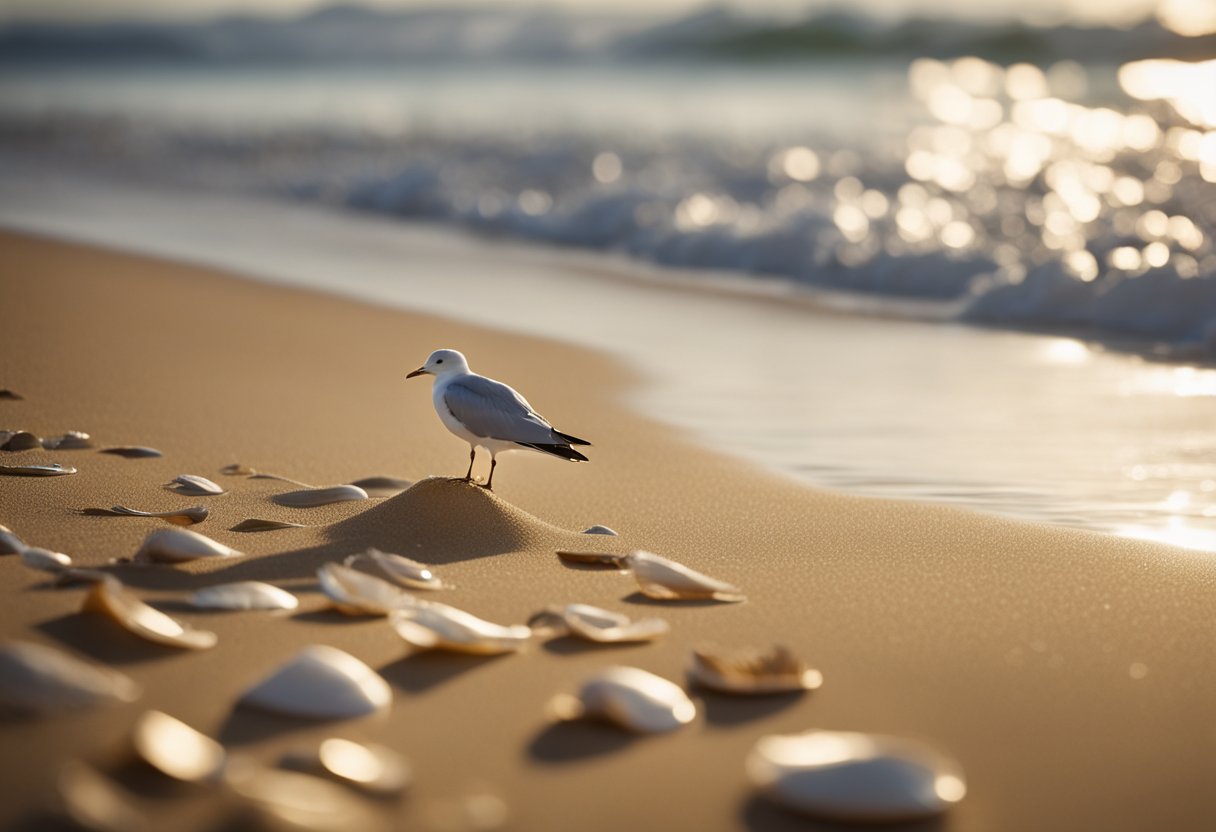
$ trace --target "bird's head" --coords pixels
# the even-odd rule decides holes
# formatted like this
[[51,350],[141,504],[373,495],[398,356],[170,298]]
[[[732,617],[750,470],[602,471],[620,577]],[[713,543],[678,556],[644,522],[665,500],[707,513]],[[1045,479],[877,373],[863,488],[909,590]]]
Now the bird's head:
[[433,352],[422,366],[406,375],[406,379],[425,374],[429,374],[439,377],[456,373],[468,372],[469,368],[464,355],[457,351],[448,349],[441,349]]

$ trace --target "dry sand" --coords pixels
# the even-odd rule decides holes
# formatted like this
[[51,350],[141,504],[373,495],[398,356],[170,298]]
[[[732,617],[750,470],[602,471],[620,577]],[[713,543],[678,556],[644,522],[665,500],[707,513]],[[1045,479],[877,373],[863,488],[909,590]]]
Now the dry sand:
[[[0,453],[4,460],[59,461],[81,469],[75,477],[0,479],[0,520],[33,544],[69,553],[85,566],[131,555],[158,519],[82,516],[80,510],[119,503],[150,510],[205,503],[213,515],[195,528],[250,555],[222,567],[116,567],[134,591],[221,638],[210,652],[180,652],[140,642],[98,616],[80,614],[81,589],[55,589],[12,557],[0,559],[4,635],[43,642],[119,667],[145,685],[141,702],[61,718],[9,718],[0,730],[0,825],[37,829],[48,821],[59,763],[81,756],[132,789],[159,829],[218,828],[231,808],[202,788],[169,788],[128,759],[126,734],[144,708],[159,708],[267,762],[308,739],[333,734],[385,743],[409,755],[417,780],[408,797],[376,807],[399,828],[440,828],[447,802],[481,791],[502,797],[514,830],[694,830],[821,828],[751,797],[741,762],[758,736],[818,727],[922,737],[959,758],[968,774],[969,795],[951,816],[916,829],[1003,830],[1194,830],[1216,828],[1209,783],[1216,766],[1216,664],[1212,654],[1216,563],[1210,556],[1139,542],[918,505],[846,497],[810,490],[705,450],[619,404],[634,379],[601,356],[561,345],[230,278],[200,269],[7,235],[0,237],[0,383],[25,397],[0,403],[0,425],[48,435],[84,429],[100,444],[145,444],[163,450],[161,459],[132,460],[86,451]],[[313,577],[316,567],[371,544],[432,563],[453,587],[441,599],[501,623],[520,623],[547,604],[580,601],[671,621],[672,634],[654,645],[588,648],[561,638],[500,659],[413,655],[381,619],[348,618],[326,611]],[[593,440],[588,466],[517,453],[503,458],[492,496],[472,486],[432,480],[394,498],[305,510],[276,507],[269,496],[294,486],[219,474],[232,461],[322,485],[383,473],[414,480],[463,474],[468,447],[442,429],[430,406],[429,380],[403,381],[432,348],[463,349],[476,370],[512,383],[560,428]],[[824,672],[824,688],[805,697],[741,700],[699,694],[696,723],[673,735],[636,739],[596,724],[548,725],[545,701],[605,664],[631,664],[680,681],[693,645],[761,646],[783,641]],[[240,692],[306,644],[341,646],[381,672],[395,689],[388,717],[316,726],[232,709]],[[638,596],[626,575],[563,567],[553,550],[588,543],[652,549],[745,588],[746,604],[657,605]],[[303,593],[301,613],[192,613],[179,602],[184,590],[254,577]],[[181,473],[204,474],[229,488],[226,495],[190,499],[161,488]],[[227,530],[249,516],[294,520],[310,528],[245,534]],[[595,522],[622,532],[617,542],[575,534]]]

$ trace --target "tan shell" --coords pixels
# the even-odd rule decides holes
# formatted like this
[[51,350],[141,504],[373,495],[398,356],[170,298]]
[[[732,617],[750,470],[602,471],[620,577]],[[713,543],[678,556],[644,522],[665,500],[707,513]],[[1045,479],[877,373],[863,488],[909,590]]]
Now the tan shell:
[[549,710],[556,718],[565,720],[586,717],[600,718],[637,733],[659,733],[674,730],[691,722],[696,716],[696,706],[679,686],[664,678],[638,668],[617,666],[607,668],[589,679],[582,685],[577,696],[560,695],[551,701]]
[[159,528],[149,533],[134,557],[135,561],[175,563],[183,562],[204,558],[229,558],[242,557],[243,553],[191,530],[180,528]]
[[332,601],[335,608],[349,615],[386,615],[414,602],[411,596],[396,586],[382,579],[337,563],[327,563],[317,570],[318,579],[323,593]]
[[716,600],[726,602],[739,602],[746,599],[739,588],[725,582],[712,578],[681,564],[643,550],[636,550],[626,557],[625,565],[631,569],[643,594],[649,597],[662,600]]
[[189,596],[188,601],[192,606],[204,609],[245,610],[295,610],[299,604],[298,598],[290,592],[270,584],[258,581],[243,581],[217,585],[198,590]]
[[344,651],[325,645],[313,645],[302,650],[297,656],[245,693],[241,700],[242,704],[300,717],[325,719],[358,717],[387,709],[392,699],[391,691],[386,681],[367,665]]
[[819,671],[810,668],[787,648],[777,644],[766,652],[751,649],[723,653],[716,650],[694,650],[689,675],[698,685],[721,692],[739,694],[766,694],[813,690],[822,686],[823,676]]
[[6,465],[0,464],[0,475],[40,477],[46,477],[76,474],[78,470],[74,467],[64,466],[57,463],[49,465]]
[[179,475],[165,487],[178,493],[193,496],[213,496],[225,493],[225,489],[207,478],[196,475]]
[[878,735],[830,731],[810,731],[802,734],[765,736],[758,741],[746,760],[746,771],[753,784],[772,799],[790,809],[818,818],[852,822],[900,822],[932,817],[945,811],[965,797],[966,787],[961,769],[955,761],[917,741]]
[[597,565],[620,569],[624,567],[627,556],[616,553],[568,550],[557,550],[558,557],[565,562]]
[[12,530],[5,526],[0,525],[0,555],[14,554],[18,554],[27,548],[25,543]]
[[31,450],[42,446],[42,440],[37,435],[27,431],[18,430],[6,432],[7,437],[3,445],[0,445],[0,449],[11,451]]
[[169,777],[186,782],[204,782],[216,779],[224,766],[226,755],[222,745],[183,722],[160,711],[151,710],[144,713],[134,725],[132,740],[136,752],[147,763]]
[[372,566],[390,580],[404,587],[413,589],[438,590],[443,588],[443,581],[434,574],[429,566],[396,554],[382,552],[374,548],[370,548],[363,553],[350,556],[344,561],[344,565],[351,568],[365,564]]
[[266,768],[243,759],[233,761],[225,772],[225,784],[237,795],[245,800],[258,816],[256,828],[285,832],[379,832],[387,828],[385,820],[366,801],[339,784],[305,773]]
[[327,487],[306,489],[282,493],[272,497],[272,501],[280,505],[299,508],[310,508],[339,502],[364,500],[368,499],[368,494],[363,489],[353,485],[339,485]]
[[346,739],[332,737],[322,741],[317,747],[290,753],[283,760],[283,766],[309,772],[317,772],[374,795],[394,795],[403,793],[413,777],[410,767],[404,756],[383,745],[357,743]]
[[116,579],[110,577],[91,586],[82,606],[83,611],[105,614],[132,633],[152,642],[177,648],[201,650],[213,647],[218,641],[216,634],[208,631],[192,629],[144,603],[127,592]]
[[143,832],[152,828],[147,818],[132,803],[127,795],[121,791],[117,785],[87,764],[77,760],[69,760],[62,765],[59,772],[58,787],[64,811],[80,828],[94,832]]
[[530,640],[532,632],[529,627],[522,625],[503,626],[477,617],[467,612],[448,605],[432,602],[418,602],[414,605],[397,611],[390,618],[391,625],[402,638],[413,646],[424,649],[437,649],[474,654],[493,655],[521,650]]
[[654,618],[631,620],[628,616],[586,604],[574,603],[561,608],[551,609],[537,614],[528,622],[535,633],[567,633],[596,643],[618,643],[652,641],[669,632],[671,627],[665,620]]
[[19,553],[22,563],[29,568],[54,574],[60,573],[72,566],[72,559],[68,555],[38,547],[27,547]]
[[86,662],[56,648],[29,642],[11,642],[0,647],[0,705],[27,712],[48,713],[84,709],[111,702],[132,702],[140,696],[140,687],[127,676],[105,667]]
[[202,505],[157,512],[151,512],[134,509],[121,505],[113,505],[107,513],[123,516],[152,517],[162,518],[175,525],[191,525],[201,522],[207,518],[210,511]]

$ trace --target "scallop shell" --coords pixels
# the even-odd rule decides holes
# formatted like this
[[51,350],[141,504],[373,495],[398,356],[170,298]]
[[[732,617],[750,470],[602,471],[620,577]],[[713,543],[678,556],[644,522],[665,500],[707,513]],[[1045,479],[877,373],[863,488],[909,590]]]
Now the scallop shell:
[[589,527],[581,532],[583,534],[594,535],[619,536],[616,531],[604,525],[597,524]]
[[353,485],[338,485],[329,487],[317,488],[311,488],[279,494],[272,497],[272,501],[283,506],[299,508],[310,508],[339,502],[364,500],[368,498],[368,494],[363,489]]
[[391,691],[386,681],[368,666],[344,651],[326,645],[314,645],[304,649],[294,658],[244,694],[241,704],[300,717],[324,719],[358,717],[386,709],[392,701]]
[[195,607],[205,609],[240,610],[295,610],[299,604],[298,598],[290,592],[270,584],[258,581],[242,581],[203,588],[190,595],[187,602]]
[[716,600],[726,602],[739,602],[746,599],[739,587],[714,579],[681,564],[643,550],[636,550],[625,558],[625,565],[631,569],[643,594],[652,598],[664,600]]
[[99,450],[100,453],[112,454],[128,458],[154,458],[163,456],[163,453],[157,449],[145,446],[113,446]]
[[364,800],[343,786],[309,774],[266,768],[243,759],[231,762],[224,774],[225,784],[236,794],[245,800],[256,813],[254,828],[284,832],[350,832],[380,832],[387,828],[385,820]]
[[147,818],[114,783],[87,764],[77,760],[69,760],[60,767],[58,782],[59,792],[64,811],[80,828],[94,832],[143,832],[152,828]]
[[50,713],[88,708],[111,702],[132,702],[140,696],[140,686],[119,672],[78,659],[56,648],[28,642],[13,642],[0,647],[0,705],[28,712]]
[[390,618],[390,623],[399,635],[413,646],[424,649],[437,649],[481,655],[494,655],[521,650],[528,642],[532,634],[531,628],[523,625],[503,626],[477,617],[465,611],[443,604],[432,602],[416,602],[416,605],[396,611]]
[[26,548],[26,544],[10,529],[0,524],[0,555],[11,554],[18,554]]
[[282,521],[253,518],[242,521],[229,529],[230,531],[245,532],[254,532],[278,530],[289,528],[305,528],[304,524]]
[[23,564],[29,568],[54,574],[60,573],[72,566],[72,558],[65,554],[38,547],[26,547],[19,554]]
[[28,431],[19,430],[17,431],[6,432],[8,437],[0,449],[8,451],[15,451],[28,450],[42,447],[42,441],[40,437]]
[[585,682],[576,697],[563,694],[551,701],[550,710],[553,715],[564,720],[588,717],[605,719],[623,728],[639,733],[659,733],[674,730],[691,722],[696,714],[696,706],[679,686],[668,680],[639,668],[618,666],[605,669]]
[[349,568],[364,563],[370,563],[389,579],[404,587],[415,589],[438,590],[443,588],[443,581],[432,572],[429,566],[399,555],[382,552],[374,548],[370,548],[364,552],[348,557],[343,563]]
[[322,741],[318,747],[290,753],[283,758],[283,766],[309,772],[317,772],[369,793],[381,796],[402,794],[411,781],[412,773],[408,763],[401,754],[385,746],[373,744],[361,744],[345,739],[332,737]]
[[557,550],[558,557],[566,562],[599,565],[619,569],[624,567],[627,556],[615,553],[585,551]]
[[64,466],[57,463],[49,465],[0,465],[0,475],[17,476],[45,477],[69,475],[77,473],[77,469],[70,466]]
[[42,439],[42,446],[49,450],[62,450],[85,449],[94,447],[89,434],[81,431],[69,431],[61,436]]
[[620,643],[652,641],[669,632],[671,626],[664,620],[652,617],[635,621],[622,614],[585,604],[575,603],[560,609],[549,610],[537,614],[529,623],[534,632],[553,632],[568,633],[590,641],[601,643]]
[[180,528],[159,528],[149,533],[133,557],[137,561],[176,563],[205,558],[227,558],[242,557],[243,553],[195,532]]
[[179,475],[165,487],[180,494],[195,496],[213,496],[225,493],[225,489],[207,478],[196,475]]
[[327,563],[317,570],[318,579],[323,593],[332,601],[335,608],[349,615],[387,615],[393,611],[415,602],[406,592],[382,579],[336,563]]
[[85,599],[81,610],[105,614],[134,634],[155,643],[178,648],[199,650],[213,647],[218,641],[216,634],[208,631],[192,629],[144,603],[126,591],[116,579],[110,577],[92,586]]
[[361,488],[371,497],[389,497],[394,496],[409,488],[413,483],[408,480],[384,476],[373,476],[353,481],[350,485]]
[[833,820],[883,822],[907,821],[939,815],[964,798],[966,788],[961,769],[956,762],[919,742],[886,736],[832,731],[814,731],[793,735],[772,735],[760,738],[746,760],[746,771],[752,783],[768,796],[788,808],[811,816]]
[[694,650],[692,664],[689,670],[690,677],[701,686],[721,692],[740,694],[769,694],[818,689],[822,685],[823,677],[819,671],[810,668],[787,648],[777,644],[767,652],[745,650],[726,653],[704,650]]
[[160,711],[151,710],[143,714],[135,724],[131,740],[138,755],[147,763],[169,777],[186,782],[202,782],[216,780],[223,768],[226,757],[224,749],[219,743],[179,720]]
[[122,516],[153,517],[162,518],[175,525],[191,525],[201,522],[207,518],[210,510],[203,506],[194,506],[178,509],[156,512],[143,511],[134,509],[121,505],[114,505],[107,511],[102,509],[97,511]]

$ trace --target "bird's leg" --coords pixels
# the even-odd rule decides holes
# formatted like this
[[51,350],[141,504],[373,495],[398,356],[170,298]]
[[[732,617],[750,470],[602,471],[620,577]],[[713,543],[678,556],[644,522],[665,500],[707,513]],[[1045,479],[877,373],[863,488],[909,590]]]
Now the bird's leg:
[[476,447],[471,445],[470,454],[470,462],[468,470],[462,481],[468,482],[472,482],[472,472],[475,459]]
[[490,472],[488,479],[486,483],[483,487],[487,489],[492,491],[492,480],[494,472],[496,465],[496,458],[492,455],[491,467]]

